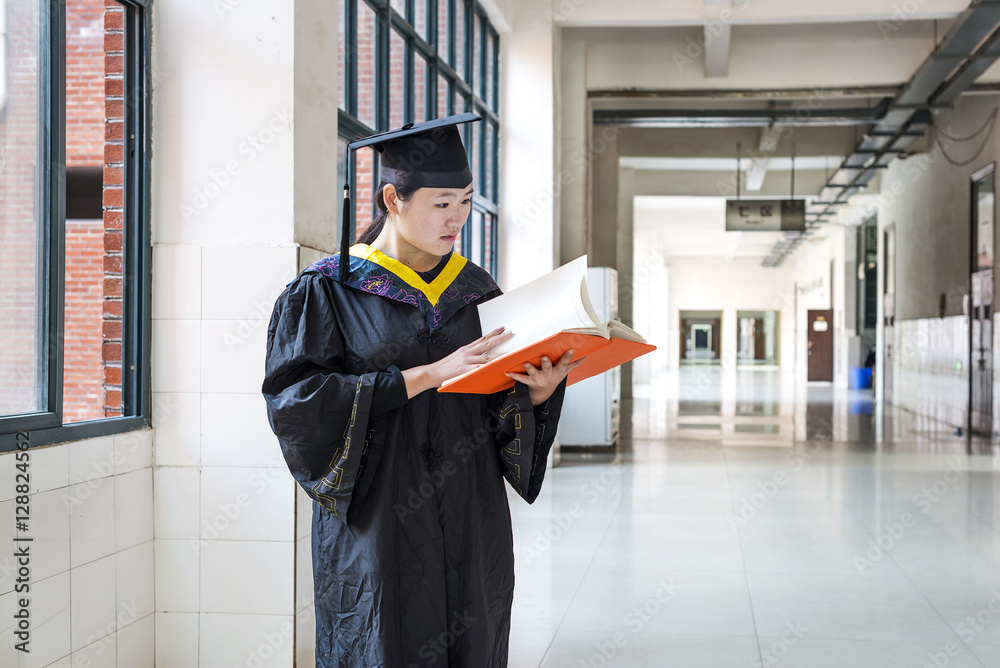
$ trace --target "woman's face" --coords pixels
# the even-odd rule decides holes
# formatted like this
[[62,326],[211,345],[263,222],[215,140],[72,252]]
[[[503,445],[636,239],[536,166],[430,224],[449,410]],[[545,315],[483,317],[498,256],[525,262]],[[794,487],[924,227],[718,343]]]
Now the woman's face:
[[471,184],[464,189],[418,188],[406,202],[391,196],[385,198],[388,206],[394,200],[395,215],[390,216],[401,238],[415,249],[427,254],[439,257],[445,255],[452,250],[456,237],[470,214],[473,188]]

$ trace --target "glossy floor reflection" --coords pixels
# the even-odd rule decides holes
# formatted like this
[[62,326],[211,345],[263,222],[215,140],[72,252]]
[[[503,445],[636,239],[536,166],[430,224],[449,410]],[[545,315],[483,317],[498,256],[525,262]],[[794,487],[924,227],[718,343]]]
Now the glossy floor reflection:
[[512,498],[517,578],[511,637],[511,668],[780,666],[785,667],[1000,666],[1000,455],[989,443],[971,442],[942,425],[873,406],[868,393],[800,383],[771,370],[711,374],[702,368],[674,375],[636,398],[631,433],[617,453],[566,453],[560,466],[550,471],[541,496],[532,507]]

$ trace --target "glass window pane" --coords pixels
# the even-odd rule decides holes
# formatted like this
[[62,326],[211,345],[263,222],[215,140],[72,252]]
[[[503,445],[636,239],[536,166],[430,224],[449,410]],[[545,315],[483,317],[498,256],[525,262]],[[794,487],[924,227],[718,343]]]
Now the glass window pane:
[[466,75],[465,68],[466,57],[465,53],[467,32],[465,28],[466,13],[465,0],[456,0],[455,33],[455,51],[450,60],[452,66],[456,71],[460,77],[464,79]]
[[482,78],[482,61],[483,57],[482,42],[482,23],[479,14],[474,14],[473,30],[472,34],[473,46],[473,89],[480,98],[485,98],[485,87]]
[[481,170],[481,166],[482,146],[481,142],[482,132],[482,122],[470,123],[472,136],[471,139],[471,151],[470,166],[472,167],[473,177],[475,181],[475,187],[480,190],[483,186],[483,180]]
[[413,23],[416,32],[426,41],[430,42],[430,36],[429,34],[431,23],[427,21],[428,11],[428,0],[414,0],[414,9],[415,13]]
[[340,51],[337,64],[338,88],[338,106],[340,109],[347,110],[346,98],[345,71],[345,64],[349,62],[348,57],[345,30],[347,19],[347,0],[340,1],[339,37]]
[[355,211],[355,224],[356,234],[355,239],[359,238],[362,233],[372,223],[373,213],[373,188],[378,184],[374,184],[374,169],[377,164],[375,157],[375,151],[370,147],[365,147],[355,151],[356,169],[355,167],[356,180],[354,189],[351,194],[354,199],[353,203]]
[[485,247],[483,260],[485,261],[482,267],[492,274],[494,268],[491,266],[492,240],[492,231],[495,220],[491,214],[486,214],[485,218],[484,233],[483,231]]
[[63,423],[122,415],[123,275],[124,104],[124,32],[119,28],[104,30],[106,16],[117,15],[108,26],[121,26],[125,7],[115,3],[67,4],[66,25],[66,194],[63,402]]
[[472,239],[472,251],[470,259],[477,265],[481,267],[484,265],[482,252],[483,244],[483,227],[484,223],[483,212],[473,209],[471,219],[467,225],[471,227],[470,231]]
[[[390,5],[402,18],[407,18],[405,8],[406,4],[405,0],[391,0]],[[361,0],[357,0],[360,2]]]
[[496,78],[497,74],[495,66],[498,44],[498,40],[496,35],[490,34],[489,39],[489,48],[486,55],[486,62],[487,70],[485,83],[487,87],[486,96],[486,100],[488,105],[494,112],[498,111],[496,96],[497,85]]
[[453,55],[450,51],[450,44],[448,28],[449,7],[450,5],[449,0],[438,0],[437,42],[435,45],[439,56],[451,64]]
[[389,59],[390,65],[388,98],[390,118],[388,130],[399,128],[404,124],[405,98],[405,53],[406,47],[405,40],[394,28],[390,33],[390,50]]
[[492,125],[484,121],[483,127],[486,144],[483,162],[484,160],[485,179],[480,191],[485,198],[495,202],[494,189],[495,177],[493,169],[494,158],[496,147],[494,130]]
[[363,0],[357,0],[358,14],[357,47],[357,102],[358,120],[370,127],[376,127],[376,103],[379,92],[375,88],[377,17],[375,13]]
[[437,85],[438,85],[437,98],[438,109],[437,110],[437,117],[442,118],[448,116],[449,87],[447,79],[439,75]]
[[37,199],[43,194],[35,177],[42,140],[36,123],[41,111],[38,102],[39,20],[36,0],[6,0],[6,34],[0,45],[0,153],[4,167],[0,171],[0,334],[3,342],[0,346],[0,414],[9,415],[46,410],[45,355],[40,353],[46,333],[38,330],[38,303],[43,286],[38,284],[36,271],[48,263],[39,264],[37,254],[41,213]]
[[414,59],[414,116],[413,121],[418,123],[428,120],[427,107],[427,102],[426,102],[428,90],[427,83],[429,71],[427,63],[423,56],[415,52]]

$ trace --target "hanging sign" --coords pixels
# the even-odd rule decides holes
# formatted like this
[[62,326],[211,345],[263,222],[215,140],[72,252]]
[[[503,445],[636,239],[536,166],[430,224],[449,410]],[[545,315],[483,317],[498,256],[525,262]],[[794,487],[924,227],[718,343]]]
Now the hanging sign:
[[801,231],[805,229],[805,199],[787,200],[728,199],[726,206],[726,231]]

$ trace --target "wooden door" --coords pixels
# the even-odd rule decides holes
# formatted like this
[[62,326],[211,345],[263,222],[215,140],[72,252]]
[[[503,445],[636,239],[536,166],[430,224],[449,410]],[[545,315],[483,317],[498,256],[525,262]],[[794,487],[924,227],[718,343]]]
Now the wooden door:
[[808,331],[807,335],[808,359],[808,381],[833,381],[833,319],[832,310],[807,310]]

